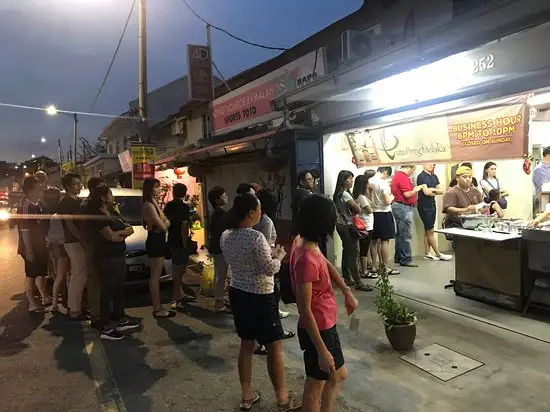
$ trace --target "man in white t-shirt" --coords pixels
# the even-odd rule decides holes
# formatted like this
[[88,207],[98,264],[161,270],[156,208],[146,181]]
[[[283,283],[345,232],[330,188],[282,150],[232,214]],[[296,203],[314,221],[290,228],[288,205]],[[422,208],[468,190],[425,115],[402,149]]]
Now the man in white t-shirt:
[[388,274],[393,275],[399,274],[399,271],[392,269],[389,265],[389,259],[390,255],[389,246],[389,241],[395,237],[395,226],[391,208],[394,197],[391,193],[391,188],[388,181],[392,174],[392,167],[379,167],[374,177],[369,180],[372,188],[372,206],[374,218],[373,234],[371,247],[377,252],[372,254],[373,258],[373,269],[377,266],[376,257],[388,268]]

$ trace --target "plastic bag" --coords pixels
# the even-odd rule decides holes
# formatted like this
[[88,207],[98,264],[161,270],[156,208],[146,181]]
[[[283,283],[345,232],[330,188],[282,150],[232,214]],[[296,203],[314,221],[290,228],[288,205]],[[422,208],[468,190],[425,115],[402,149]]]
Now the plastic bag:
[[204,264],[203,266],[201,280],[201,289],[206,290],[213,289],[214,287],[214,266],[211,264]]

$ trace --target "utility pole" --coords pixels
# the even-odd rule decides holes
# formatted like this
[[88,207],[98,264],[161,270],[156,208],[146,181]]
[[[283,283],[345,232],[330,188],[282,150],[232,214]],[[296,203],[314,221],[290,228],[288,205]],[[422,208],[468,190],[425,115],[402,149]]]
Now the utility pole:
[[58,141],[58,148],[59,166],[60,176],[63,176],[63,160],[61,144],[61,140],[59,138]]
[[140,133],[141,139],[148,143],[150,143],[149,129],[147,115],[147,64],[147,54],[146,21],[146,0],[139,0],[139,32],[138,36],[139,66],[138,91],[138,102],[140,122]]
[[78,122],[78,118],[76,113],[74,113],[73,116],[73,123],[74,121],[73,130],[74,150],[73,169],[76,173],[77,167],[77,155],[78,139],[77,134],[78,136],[78,131],[77,126]]
[[[212,46],[211,27],[208,23],[206,27],[207,33],[207,45],[209,52],[211,76],[212,92],[212,102],[215,98],[215,91],[214,74],[213,61]],[[206,128],[207,128],[206,133],[207,138],[210,138],[212,134],[212,121],[211,123],[209,112],[205,114],[206,118],[204,123]]]
[[215,94],[214,75],[214,70],[212,62],[213,62],[212,45],[211,31],[211,27],[208,23],[207,26],[207,45],[209,50],[210,56],[210,66],[212,81],[212,99],[215,99]]

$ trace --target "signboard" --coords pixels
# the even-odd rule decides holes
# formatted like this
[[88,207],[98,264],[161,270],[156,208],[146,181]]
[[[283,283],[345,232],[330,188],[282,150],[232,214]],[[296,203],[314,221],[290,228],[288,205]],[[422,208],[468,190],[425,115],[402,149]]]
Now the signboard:
[[213,94],[212,65],[210,48],[207,46],[187,44],[188,70],[189,94],[190,101],[210,102],[214,98]]
[[124,151],[118,154],[118,157],[120,164],[121,169],[123,173],[127,173],[132,171],[132,156],[129,149]]
[[137,189],[141,189],[143,186],[143,181],[148,178],[153,178],[155,173],[155,149],[154,145],[137,143],[132,145],[130,150],[132,162],[132,188]]
[[395,126],[368,132],[344,134],[352,153],[352,161],[359,167],[393,164],[409,164],[429,162],[472,161],[520,158],[526,154],[528,113],[526,104],[514,104],[439,117]]
[[319,49],[304,56],[262,77],[215,100],[212,104],[212,129],[214,134],[242,128],[259,122],[272,120],[282,115],[278,112],[274,112],[270,102],[277,97],[308,84],[317,77],[325,74],[324,56],[323,49]]

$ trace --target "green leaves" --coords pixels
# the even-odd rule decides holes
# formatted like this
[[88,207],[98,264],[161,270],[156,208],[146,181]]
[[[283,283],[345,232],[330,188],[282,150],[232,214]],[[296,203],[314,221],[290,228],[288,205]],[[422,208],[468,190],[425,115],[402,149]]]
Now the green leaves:
[[380,264],[378,271],[379,278],[376,285],[378,289],[378,294],[375,300],[377,308],[377,313],[390,325],[405,325],[416,322],[416,313],[405,306],[401,299],[396,297],[393,291],[393,286],[389,279],[387,268],[382,264]]

